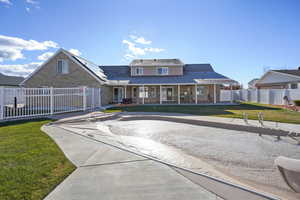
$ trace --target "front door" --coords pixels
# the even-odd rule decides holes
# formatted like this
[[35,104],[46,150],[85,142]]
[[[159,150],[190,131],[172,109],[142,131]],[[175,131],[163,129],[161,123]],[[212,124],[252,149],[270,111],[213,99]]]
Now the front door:
[[172,101],[173,99],[173,88],[171,87],[163,87],[162,90],[162,100],[165,101]]
[[116,103],[121,103],[123,98],[123,88],[121,87],[114,87],[113,90],[113,101]]

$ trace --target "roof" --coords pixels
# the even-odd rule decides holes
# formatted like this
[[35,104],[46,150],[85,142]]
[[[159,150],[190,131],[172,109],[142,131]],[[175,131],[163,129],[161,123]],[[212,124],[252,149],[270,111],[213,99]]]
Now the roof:
[[60,49],[56,51],[56,53],[49,58],[41,65],[36,69],[19,84],[24,85],[26,81],[30,79],[33,76],[41,69],[47,64],[55,57],[60,53],[64,53],[66,55],[73,61],[83,68],[85,70],[98,81],[101,83],[105,82],[106,81],[106,77],[105,75],[99,66],[79,56],[73,54],[68,51],[65,50],[61,48]]
[[271,70],[273,71],[287,74],[291,75],[300,76],[300,70],[299,69],[297,70]]
[[8,76],[0,73],[0,86],[19,86],[19,85],[24,79],[23,77],[13,76]]
[[185,64],[179,59],[135,59],[128,65],[133,66],[165,66],[171,66],[176,65],[174,66],[180,65],[180,66]]
[[252,85],[256,83],[259,79],[260,78],[254,78],[256,79],[253,79],[247,83],[250,85]]
[[101,80],[106,81],[106,76],[103,71],[100,67],[100,66],[79,56],[73,55],[72,53],[72,57],[76,59],[79,62],[87,69],[93,73],[101,79]]
[[107,76],[107,79],[113,81],[117,81],[126,83],[131,84],[175,84],[173,83],[182,84],[194,84],[198,83],[197,80],[202,79],[207,79],[232,80],[227,77],[215,72],[210,64],[185,64],[184,67],[184,75],[172,76],[130,76],[130,68],[128,65],[114,66],[101,66],[102,69]]

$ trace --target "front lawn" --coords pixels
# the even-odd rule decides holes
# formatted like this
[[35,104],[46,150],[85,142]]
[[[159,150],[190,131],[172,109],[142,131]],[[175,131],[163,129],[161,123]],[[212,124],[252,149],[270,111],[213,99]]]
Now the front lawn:
[[258,119],[258,113],[262,112],[264,116],[264,120],[271,121],[300,124],[300,113],[298,112],[283,109],[277,106],[264,105],[260,104],[248,103],[242,103],[239,105],[159,105],[155,106],[149,105],[145,105],[118,107],[114,107],[106,110],[105,112],[127,111],[130,112],[163,112],[182,113],[198,115],[205,116],[212,116],[234,118],[243,118],[243,113],[247,113],[249,119]]
[[38,200],[42,199],[51,191],[75,169],[75,166],[67,159],[59,148],[50,137],[40,130],[41,126],[49,122],[49,120],[38,120],[34,121],[0,123],[0,200],[17,200],[21,199],[28,200]]

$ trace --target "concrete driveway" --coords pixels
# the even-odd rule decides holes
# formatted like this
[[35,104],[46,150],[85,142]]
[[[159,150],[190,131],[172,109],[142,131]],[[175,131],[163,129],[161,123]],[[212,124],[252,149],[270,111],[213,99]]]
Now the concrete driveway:
[[103,137],[103,142],[88,136],[88,131],[83,130],[83,134],[79,134],[63,128],[63,125],[49,125],[42,128],[59,146],[71,162],[77,166],[76,170],[51,192],[45,199],[48,200],[62,200],[69,199],[76,200],[87,199],[91,200],[96,199],[132,200],[139,199],[148,200],[162,199],[166,200],[183,199],[187,199],[191,200],[198,199],[212,200],[224,199],[239,200],[241,199],[254,200],[278,199],[257,194],[257,193],[217,181],[213,179],[183,170],[173,166],[167,165],[149,157],[135,153],[119,147],[115,144],[111,145]]

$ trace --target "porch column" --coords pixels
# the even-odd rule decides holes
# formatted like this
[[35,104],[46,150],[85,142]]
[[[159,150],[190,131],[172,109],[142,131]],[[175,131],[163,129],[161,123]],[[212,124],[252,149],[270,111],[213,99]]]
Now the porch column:
[[231,103],[233,103],[233,97],[232,84],[230,84],[230,88],[231,96]]
[[142,86],[143,90],[142,103],[143,104],[144,104],[145,92],[145,88],[143,84]]
[[125,98],[127,98],[127,86],[125,86],[124,90],[125,88],[124,97]]
[[178,85],[178,104],[180,104],[180,85]]
[[216,90],[216,84],[214,84],[214,103],[215,105],[217,101],[216,96],[217,95]]
[[162,104],[162,86],[160,84],[160,104]]
[[198,101],[197,96],[197,84],[195,84],[195,103],[196,105]]

